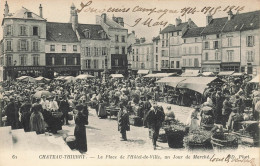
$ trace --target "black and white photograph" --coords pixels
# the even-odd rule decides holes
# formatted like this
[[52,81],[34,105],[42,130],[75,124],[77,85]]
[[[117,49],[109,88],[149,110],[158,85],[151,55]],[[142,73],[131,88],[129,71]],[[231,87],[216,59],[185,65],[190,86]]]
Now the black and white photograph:
[[113,166],[154,165],[241,166],[259,166],[260,144],[259,130],[260,96],[260,0],[130,0],[0,0],[0,18],[1,22],[0,37],[0,165],[20,166],[41,165],[88,165]]

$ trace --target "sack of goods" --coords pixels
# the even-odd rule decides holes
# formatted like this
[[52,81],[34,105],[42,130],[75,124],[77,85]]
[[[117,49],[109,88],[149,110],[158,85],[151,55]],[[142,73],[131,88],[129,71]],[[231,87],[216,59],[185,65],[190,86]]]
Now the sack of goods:
[[142,118],[139,117],[134,115],[130,115],[132,116],[129,116],[129,121],[130,125],[137,126],[142,126],[143,124]]

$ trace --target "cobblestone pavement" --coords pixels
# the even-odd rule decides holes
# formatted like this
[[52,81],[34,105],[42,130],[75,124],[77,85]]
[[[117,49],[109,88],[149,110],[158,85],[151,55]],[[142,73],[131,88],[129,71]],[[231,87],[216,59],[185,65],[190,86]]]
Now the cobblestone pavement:
[[[149,133],[148,128],[132,126],[131,125],[130,130],[127,134],[128,141],[120,141],[120,134],[117,129],[117,120],[115,116],[110,117],[112,118],[102,119],[98,118],[94,109],[90,109],[89,120],[89,124],[86,129],[87,131],[88,153],[95,153],[100,151],[104,151],[111,152],[109,151],[118,152],[129,152],[138,151],[142,152],[147,151],[153,151],[152,141],[149,137]],[[174,105],[170,105],[175,114],[177,119],[185,123],[187,119],[188,114],[192,109],[187,107],[183,107]],[[73,135],[74,133],[74,121],[70,121],[70,125],[63,126],[63,130],[58,132],[60,133],[55,137],[59,137],[64,134]],[[168,151],[175,150],[170,148],[169,148],[167,143],[162,143],[158,142],[158,150]],[[166,111],[166,107],[170,104],[158,103],[158,105],[162,105]]]

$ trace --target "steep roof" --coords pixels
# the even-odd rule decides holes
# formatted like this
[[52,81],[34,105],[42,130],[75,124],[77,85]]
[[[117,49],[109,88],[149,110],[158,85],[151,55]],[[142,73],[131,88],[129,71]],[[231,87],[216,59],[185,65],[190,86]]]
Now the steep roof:
[[[12,14],[10,14],[4,18],[18,18],[22,19],[35,20],[40,20],[44,21],[45,19],[34,13],[27,9],[23,7],[21,9]],[[32,13],[31,17],[27,17],[27,16],[26,12],[27,13],[30,12]]]
[[78,39],[76,34],[73,30],[72,28],[72,24],[70,23],[63,23],[51,22],[47,22],[46,25],[46,37],[47,41],[67,42],[69,43],[72,42],[78,42]]
[[[111,28],[123,29],[127,29],[125,28],[111,19],[110,18],[109,19],[107,15],[106,18],[106,22],[103,22]],[[98,19],[102,19],[101,16],[96,16],[100,18]]]
[[238,14],[233,15],[232,19],[227,21],[227,22],[223,30],[223,32],[241,31],[248,30],[257,29],[259,28],[260,16],[260,12],[259,10],[257,11],[250,12]]
[[[100,31],[103,31],[103,29],[101,25],[93,24],[79,24],[78,26],[78,30],[77,28],[80,38],[83,39],[85,38],[85,36],[83,31],[87,29],[90,31],[90,38],[87,39],[98,40],[106,40],[103,38],[101,36]],[[106,39],[109,39],[108,36]]]
[[222,17],[224,18],[220,18],[212,19],[211,21],[204,29],[201,34],[203,35],[216,34],[221,32],[226,23],[228,19],[227,17]]
[[[185,22],[181,23],[177,26],[169,24],[169,25],[160,32],[162,34],[163,33],[174,32],[178,31],[182,31],[182,29],[188,27],[188,22]],[[191,20],[190,27],[197,27],[197,25],[192,21]]]
[[205,27],[198,27],[194,28],[191,28],[186,31],[182,36],[184,38],[192,37],[196,37],[200,36],[201,33]]

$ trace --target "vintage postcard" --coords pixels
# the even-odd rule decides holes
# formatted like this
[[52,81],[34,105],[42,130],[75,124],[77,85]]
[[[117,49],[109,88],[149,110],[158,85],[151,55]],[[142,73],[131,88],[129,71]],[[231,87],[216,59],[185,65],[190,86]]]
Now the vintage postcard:
[[0,37],[0,165],[63,165],[121,165],[161,165],[252,166],[259,166],[259,159],[260,71],[260,0],[254,0],[124,0],[0,0],[0,18],[1,22]]

